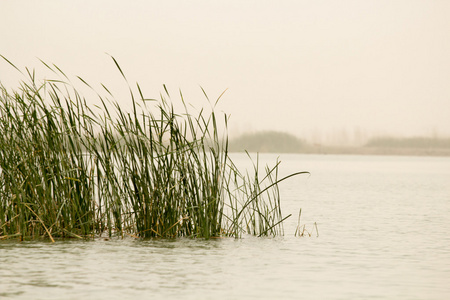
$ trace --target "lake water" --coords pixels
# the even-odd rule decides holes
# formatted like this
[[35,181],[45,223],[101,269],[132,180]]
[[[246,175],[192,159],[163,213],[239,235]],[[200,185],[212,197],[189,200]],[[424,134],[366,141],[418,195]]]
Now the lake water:
[[[297,155],[281,155],[281,173],[286,174],[303,170],[311,171],[311,176],[298,176],[281,184],[283,214],[294,214],[285,222],[285,236],[274,238],[258,238],[247,236],[237,240],[232,238],[205,240],[182,239],[170,240],[133,240],[58,241],[54,244],[45,241],[33,242],[0,241],[0,299],[450,299],[450,157],[422,157]],[[302,211],[301,222],[312,236],[294,237],[300,207]],[[243,167],[249,166],[244,155],[233,154],[234,161]],[[260,161],[274,164],[277,155],[261,154]],[[313,223],[317,223],[318,233]]]

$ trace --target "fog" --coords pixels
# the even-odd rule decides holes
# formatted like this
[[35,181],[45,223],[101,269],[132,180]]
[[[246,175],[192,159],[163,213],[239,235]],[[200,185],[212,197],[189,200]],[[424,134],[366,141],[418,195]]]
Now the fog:
[[[248,132],[267,130],[285,131],[315,143],[360,143],[376,135],[450,137],[450,1],[312,1],[208,1],[204,0],[188,1],[79,1],[0,1],[0,53],[19,67],[36,68],[38,76],[49,77],[37,58],[57,65],[68,75],[78,75],[95,86],[103,83],[110,88],[124,107],[129,106],[128,88],[109,55],[115,56],[132,87],[138,81],[147,97],[158,97],[165,83],[176,103],[180,88],[186,101],[197,107],[208,106],[200,86],[204,89],[213,102],[226,90],[216,109],[230,115],[229,134],[233,136]],[[2,60],[0,64],[0,79],[5,86],[17,86],[18,73]]]

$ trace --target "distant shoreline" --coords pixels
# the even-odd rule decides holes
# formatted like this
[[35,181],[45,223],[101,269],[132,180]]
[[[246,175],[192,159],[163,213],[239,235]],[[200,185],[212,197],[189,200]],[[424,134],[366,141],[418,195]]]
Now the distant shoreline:
[[246,150],[250,152],[269,153],[291,153],[314,154],[371,155],[387,155],[410,156],[450,156],[450,139],[442,139],[421,137],[407,138],[399,138],[383,137],[371,139],[366,145],[356,146],[335,146],[315,144],[310,144],[293,135],[284,132],[268,131],[246,134],[230,140],[229,152],[243,152]]
[[296,153],[311,154],[331,154],[354,155],[386,155],[409,156],[450,156],[450,149],[440,149],[412,148],[406,148],[384,147],[354,147],[332,146],[311,146],[305,149],[301,149]]
[[[438,156],[446,157],[450,156],[450,149],[426,149],[404,148],[387,148],[365,147],[335,147],[325,146],[323,147],[311,147],[307,149],[299,149],[299,151],[291,152],[286,152],[280,151],[280,153],[301,154],[311,154],[334,155],[358,155],[401,156],[421,156],[440,157]],[[276,153],[273,151],[251,151],[249,152],[270,153]],[[239,153],[244,151],[231,150],[230,153]]]

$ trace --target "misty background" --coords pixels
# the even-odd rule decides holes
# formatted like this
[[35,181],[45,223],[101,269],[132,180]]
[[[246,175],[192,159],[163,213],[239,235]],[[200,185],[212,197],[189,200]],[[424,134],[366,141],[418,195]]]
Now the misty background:
[[[127,86],[109,55],[116,58],[132,86],[138,81],[146,96],[157,98],[165,83],[175,103],[181,90],[186,101],[198,108],[207,105],[200,85],[213,101],[226,91],[215,109],[230,115],[229,134],[231,138],[263,131],[285,132],[312,144],[339,145],[362,145],[371,138],[380,136],[450,138],[450,1],[427,0],[387,1],[260,1],[205,1],[119,1],[115,0],[79,1],[15,1],[0,1],[0,53],[19,67],[35,68],[39,77],[50,76],[38,59],[55,64],[67,74],[80,76],[95,87],[105,84],[125,108],[131,104]],[[5,86],[16,87],[22,76],[2,60],[0,64],[0,80]]]

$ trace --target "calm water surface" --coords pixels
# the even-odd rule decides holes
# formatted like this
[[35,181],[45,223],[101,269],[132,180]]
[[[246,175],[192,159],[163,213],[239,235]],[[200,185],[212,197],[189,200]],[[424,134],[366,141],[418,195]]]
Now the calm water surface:
[[[284,214],[294,214],[285,224],[285,236],[278,238],[258,238],[199,240],[184,239],[170,240],[110,240],[49,242],[0,242],[0,299],[239,299],[450,299],[450,158],[369,156],[281,155],[281,173],[286,174],[301,170],[310,170],[311,176],[297,177],[281,184]],[[299,208],[302,208],[301,222],[312,237],[294,237]],[[245,156],[235,154],[234,161],[243,167],[249,167]],[[274,164],[277,155],[260,155],[260,161]],[[315,221],[318,226],[318,237],[313,225]]]

